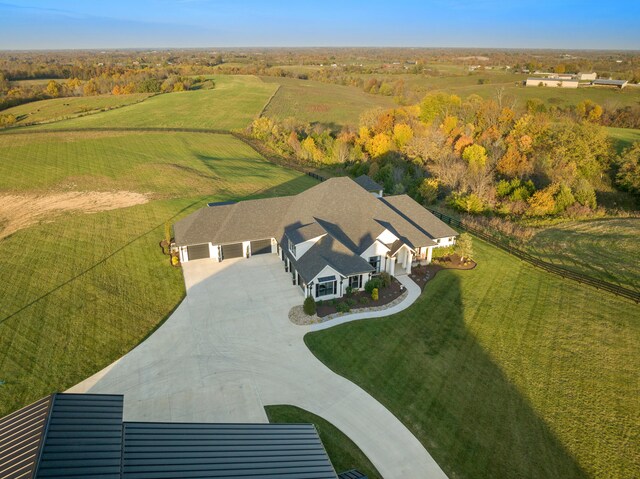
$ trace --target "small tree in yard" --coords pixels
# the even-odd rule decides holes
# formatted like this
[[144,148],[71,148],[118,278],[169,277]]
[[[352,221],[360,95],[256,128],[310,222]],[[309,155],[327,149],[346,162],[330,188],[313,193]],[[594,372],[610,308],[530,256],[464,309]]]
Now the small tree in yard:
[[379,297],[379,292],[378,288],[374,288],[371,295],[373,300],[376,301],[378,301]]
[[471,235],[467,233],[462,233],[456,242],[456,251],[460,257],[461,261],[465,262],[472,259],[473,254],[472,239]]
[[310,316],[316,314],[316,304],[315,300],[311,297],[306,297],[303,306],[304,313]]

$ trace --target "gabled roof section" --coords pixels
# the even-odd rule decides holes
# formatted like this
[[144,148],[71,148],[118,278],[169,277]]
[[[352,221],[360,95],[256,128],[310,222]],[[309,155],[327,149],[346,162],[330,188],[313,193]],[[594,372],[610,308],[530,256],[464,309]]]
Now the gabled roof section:
[[294,226],[289,227],[285,229],[285,233],[290,240],[295,244],[298,244],[327,234],[326,230],[317,222],[314,222],[309,224],[298,227]]
[[40,400],[0,419],[0,477],[4,479],[29,479],[34,478],[44,438],[52,401],[52,396],[48,396]]
[[378,192],[384,189],[384,187],[376,182],[370,177],[364,174],[354,179],[354,181],[364,189],[369,192]]
[[433,239],[448,237],[457,236],[458,232],[436,217],[418,203],[406,195],[399,195],[395,196],[388,196],[384,198],[380,198],[380,201],[386,204],[409,223]]
[[358,255],[354,255],[351,250],[330,235],[326,235],[316,242],[302,257],[297,260],[290,258],[301,277],[308,283],[320,273],[327,265],[345,277],[360,273],[372,272],[373,268],[368,262]]
[[157,477],[177,478],[192,477],[213,477],[241,479],[250,478],[301,478],[336,479],[336,474],[314,426],[310,424],[198,424],[126,422],[124,432],[123,478],[130,479]]

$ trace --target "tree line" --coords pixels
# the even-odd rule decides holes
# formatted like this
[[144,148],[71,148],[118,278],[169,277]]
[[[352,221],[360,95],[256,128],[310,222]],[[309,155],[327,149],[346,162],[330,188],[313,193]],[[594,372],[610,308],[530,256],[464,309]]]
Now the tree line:
[[638,193],[640,173],[638,166],[640,145],[635,145],[617,156],[605,129],[597,123],[602,114],[595,103],[587,101],[570,114],[561,110],[543,111],[534,107],[518,113],[504,98],[485,99],[473,94],[465,99],[444,93],[430,93],[418,104],[386,110],[369,111],[362,115],[357,128],[345,127],[339,132],[317,125],[302,125],[293,120],[277,121],[267,117],[257,118],[251,126],[251,134],[281,154],[308,165],[340,168],[354,175],[367,174],[383,185],[388,194],[407,193],[425,205],[439,201],[463,212],[475,214],[489,212],[505,216],[545,217],[553,214],[580,218],[598,212],[596,190],[604,186],[611,173],[618,188]]

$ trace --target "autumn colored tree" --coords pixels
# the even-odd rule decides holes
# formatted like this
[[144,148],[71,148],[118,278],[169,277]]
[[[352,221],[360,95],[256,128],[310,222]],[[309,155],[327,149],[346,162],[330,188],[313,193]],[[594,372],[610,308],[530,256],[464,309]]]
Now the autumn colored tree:
[[61,95],[62,90],[62,86],[53,80],[50,80],[47,85],[46,89],[46,93],[50,96],[54,98],[56,98]]
[[399,123],[394,126],[393,131],[393,140],[396,145],[399,149],[403,149],[406,144],[413,138],[414,133],[412,127],[404,123]]
[[616,175],[616,184],[623,189],[633,193],[640,194],[640,142],[635,142],[632,146],[624,150],[617,160],[618,171]]
[[453,95],[444,93],[429,93],[424,98],[420,104],[420,119],[424,122],[428,124],[432,123],[437,117],[454,113],[461,107],[462,103],[461,99],[457,95]]
[[471,169],[477,171],[482,169],[486,166],[487,160],[486,148],[476,144],[474,144],[465,148],[462,154],[462,158],[468,163]]
[[437,200],[439,189],[439,181],[435,178],[425,178],[420,184],[417,190],[418,194],[422,200],[422,204],[426,206],[432,204]]
[[586,99],[576,105],[576,111],[580,118],[586,121],[595,123],[599,122],[603,114],[603,110],[601,106],[590,100]]
[[366,144],[366,148],[368,152],[372,158],[377,158],[382,156],[390,151],[393,147],[393,142],[391,138],[388,134],[384,133],[378,133],[371,138]]
[[553,184],[545,188],[535,192],[528,200],[529,207],[526,213],[529,216],[542,216],[549,215],[555,212],[556,206],[555,196],[558,191],[559,187],[557,184]]
[[98,94],[98,90],[96,80],[92,79],[90,80],[84,84],[83,88],[83,92],[85,96],[93,96]]
[[473,254],[473,237],[467,232],[460,234],[456,240],[455,249],[456,253],[460,256],[460,260],[464,262],[468,260],[472,260]]

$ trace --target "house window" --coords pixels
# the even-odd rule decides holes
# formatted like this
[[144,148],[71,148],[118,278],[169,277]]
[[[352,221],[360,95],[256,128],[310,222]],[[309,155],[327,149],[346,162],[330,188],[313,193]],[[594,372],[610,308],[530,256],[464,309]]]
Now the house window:
[[316,287],[316,297],[319,297],[331,295],[335,295],[337,290],[337,282],[335,276],[331,276],[327,277],[319,278]]
[[369,257],[369,263],[374,269],[376,274],[381,272],[380,271],[380,267],[381,257],[379,256]]
[[296,254],[296,245],[290,240],[288,240],[288,246],[289,250],[294,256],[295,258]]
[[350,276],[349,279],[349,287],[353,289],[360,289],[362,286],[362,279],[361,275],[356,275],[354,276]]

